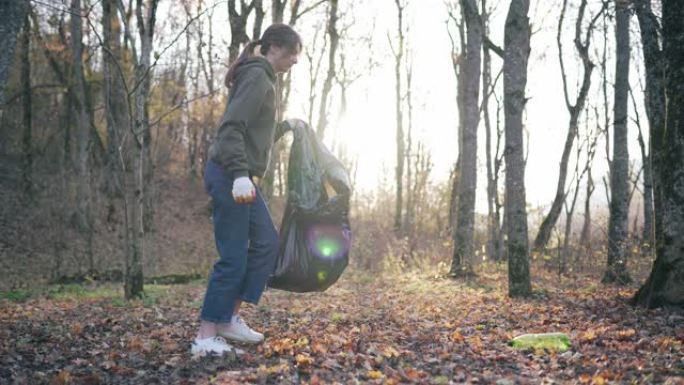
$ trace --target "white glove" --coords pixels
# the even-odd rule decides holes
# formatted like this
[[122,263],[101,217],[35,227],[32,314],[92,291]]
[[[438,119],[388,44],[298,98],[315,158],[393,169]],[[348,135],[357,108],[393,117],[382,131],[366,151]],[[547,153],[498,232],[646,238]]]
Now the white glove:
[[254,185],[251,180],[247,177],[239,177],[233,181],[232,195],[236,203],[241,204],[246,204],[254,202],[256,199],[256,190]]

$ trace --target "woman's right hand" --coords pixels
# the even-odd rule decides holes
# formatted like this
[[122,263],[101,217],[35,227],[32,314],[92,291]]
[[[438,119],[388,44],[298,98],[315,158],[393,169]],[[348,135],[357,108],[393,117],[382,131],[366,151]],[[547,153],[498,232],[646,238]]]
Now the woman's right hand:
[[251,180],[247,177],[239,177],[234,180],[233,184],[232,193],[234,199],[236,203],[241,204],[246,204],[254,202],[256,199],[256,190],[254,185]]

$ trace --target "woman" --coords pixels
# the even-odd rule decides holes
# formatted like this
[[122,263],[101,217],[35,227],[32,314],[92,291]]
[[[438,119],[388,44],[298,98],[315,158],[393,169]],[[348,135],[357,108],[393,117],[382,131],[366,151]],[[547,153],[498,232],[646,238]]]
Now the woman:
[[276,74],[286,72],[296,63],[302,48],[300,36],[287,24],[274,24],[265,30],[260,40],[250,42],[230,68],[226,77],[226,86],[230,89],[228,103],[215,137],[210,147],[205,174],[205,186],[213,201],[213,220],[216,244],[220,258],[213,266],[200,316],[200,328],[191,348],[192,354],[201,356],[211,353],[221,354],[234,349],[224,338],[246,343],[261,343],[264,335],[249,328],[239,315],[242,301],[257,304],[273,269],[278,249],[278,235],[264,200],[255,185],[264,174],[268,165],[272,144],[298,121],[292,120],[276,125]]

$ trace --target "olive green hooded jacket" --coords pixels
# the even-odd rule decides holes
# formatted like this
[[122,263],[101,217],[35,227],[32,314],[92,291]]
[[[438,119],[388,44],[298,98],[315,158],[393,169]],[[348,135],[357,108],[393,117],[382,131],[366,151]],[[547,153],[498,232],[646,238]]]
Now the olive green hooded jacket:
[[230,89],[228,103],[208,152],[208,157],[221,166],[234,178],[245,176],[253,176],[262,177],[268,167],[272,145],[285,132],[286,124],[276,124],[276,75],[269,61],[260,56],[255,56],[244,61],[236,70],[234,83]]

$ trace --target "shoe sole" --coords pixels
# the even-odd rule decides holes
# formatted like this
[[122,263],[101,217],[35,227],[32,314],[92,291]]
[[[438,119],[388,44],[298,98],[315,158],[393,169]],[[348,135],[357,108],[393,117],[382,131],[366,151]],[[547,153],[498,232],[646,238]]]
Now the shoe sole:
[[245,344],[256,345],[260,344],[264,342],[264,339],[256,340],[257,341],[252,340],[248,340],[232,335],[220,333],[218,333],[218,335],[227,339],[230,339],[231,341],[243,343]]
[[194,351],[196,352],[191,351],[191,355],[192,359],[196,360],[199,359],[209,356],[215,356],[222,357],[232,354],[230,353],[234,353],[236,357],[237,357],[246,353],[244,351],[240,349],[234,348],[230,351],[228,351],[220,353],[220,354],[216,352],[210,351]]

